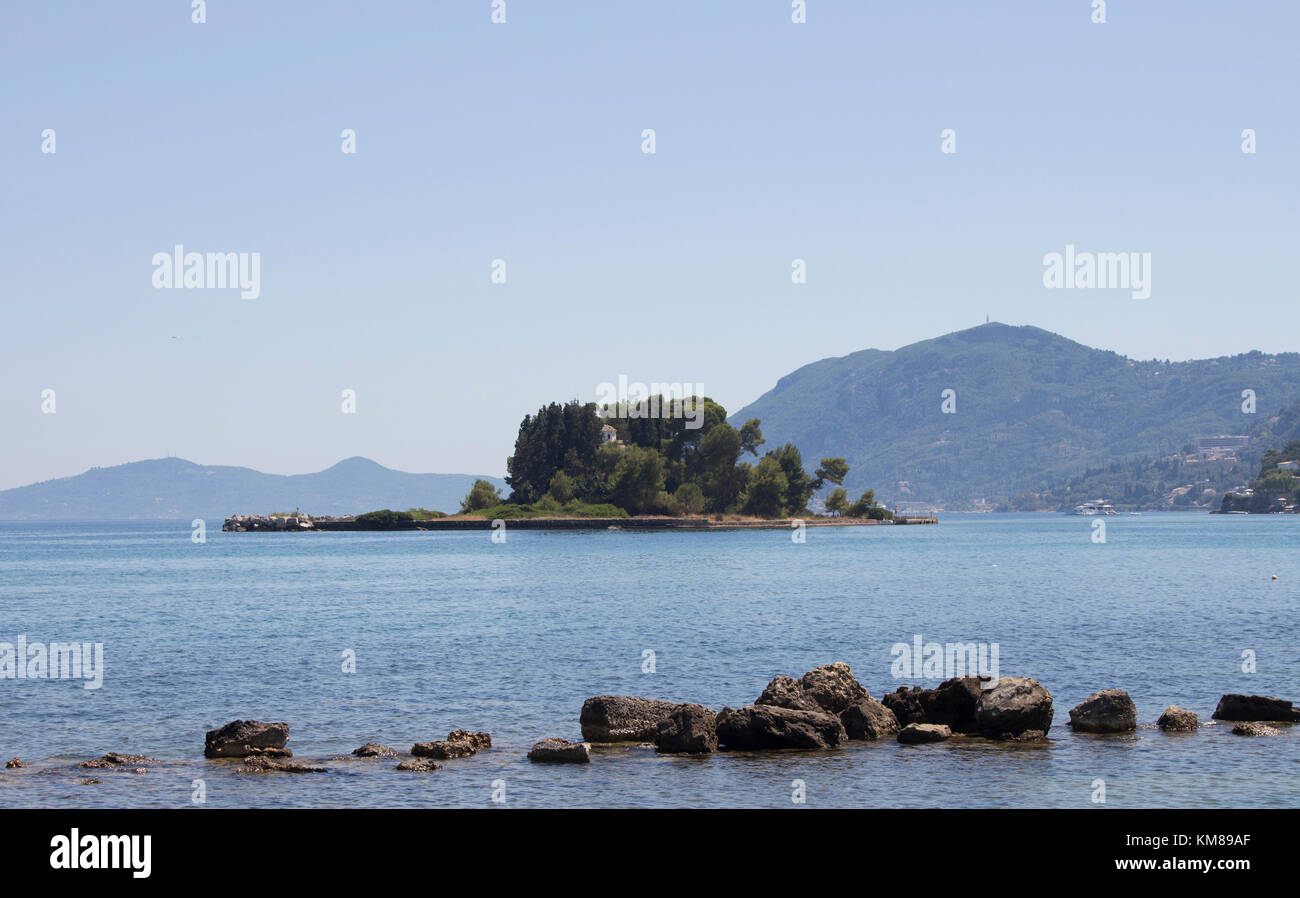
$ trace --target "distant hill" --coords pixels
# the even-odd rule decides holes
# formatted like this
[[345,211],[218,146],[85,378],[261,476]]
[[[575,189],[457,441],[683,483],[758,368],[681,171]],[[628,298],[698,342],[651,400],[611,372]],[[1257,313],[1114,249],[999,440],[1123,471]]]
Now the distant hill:
[[[51,520],[220,519],[238,513],[263,514],[296,510],[315,515],[343,515],[385,508],[404,509],[415,507],[454,512],[477,476],[452,474],[415,474],[392,470],[366,458],[351,457],[319,473],[296,475],[273,475],[242,467],[200,465],[178,458],[155,459],[90,470],[83,474],[0,491],[0,520]],[[505,488],[504,480],[484,476],[497,487]]]
[[[729,419],[737,425],[752,417],[760,418],[768,449],[790,440],[801,449],[807,468],[825,456],[843,456],[853,468],[846,483],[850,493],[873,487],[882,502],[907,507],[971,508],[980,499],[997,506],[1025,493],[1045,493],[1093,469],[1165,457],[1201,436],[1252,433],[1261,419],[1300,399],[1300,354],[1248,354],[1187,362],[1135,361],[1113,352],[1094,349],[1035,327],[1015,327],[994,323],[916,343],[894,351],[868,350],[809,364],[782,378],[773,389]],[[1258,415],[1243,414],[1241,393],[1247,388],[1255,391]],[[942,392],[956,391],[955,414],[941,413]]]

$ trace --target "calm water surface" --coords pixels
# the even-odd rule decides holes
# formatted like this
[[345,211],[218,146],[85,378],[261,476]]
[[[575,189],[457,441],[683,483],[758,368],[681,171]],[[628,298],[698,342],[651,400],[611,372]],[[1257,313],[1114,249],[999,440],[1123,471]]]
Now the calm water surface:
[[[507,806],[790,806],[793,779],[805,781],[809,806],[1091,806],[1094,780],[1104,779],[1108,806],[1300,806],[1300,726],[1273,738],[1236,738],[1221,724],[1176,737],[1149,728],[1127,737],[1074,736],[1064,725],[1070,708],[1098,688],[1125,688],[1148,725],[1173,702],[1208,718],[1221,694],[1247,691],[1300,699],[1300,518],[1150,514],[1107,518],[1107,543],[1091,542],[1092,520],[1061,515],[947,516],[939,526],[810,529],[802,546],[781,531],[708,533],[512,532],[498,545],[485,533],[224,534],[193,544],[186,524],[0,524],[0,640],[103,642],[106,676],[98,691],[69,680],[0,680],[0,755],[22,757],[27,769],[0,772],[0,806],[192,806],[193,782],[203,779],[207,806],[492,806],[493,781],[504,781]],[[664,756],[633,746],[596,747],[590,766],[531,765],[523,755],[546,735],[578,739],[581,702],[601,692],[736,706],[752,703],[772,676],[845,660],[873,695],[918,682],[891,677],[891,646],[917,634],[927,641],[998,643],[1001,675],[1033,675],[1053,693],[1057,714],[1047,745],[1009,747],[972,739],[918,747],[861,742],[830,752]],[[288,721],[296,757],[326,760],[326,775],[241,774],[237,763],[202,760],[203,732],[237,717]],[[460,727],[491,732],[494,748],[429,775],[395,771],[393,762],[336,758],[371,740],[405,749]],[[70,764],[109,751],[144,753],[165,762],[144,774],[75,770]],[[1242,673],[1242,651],[1256,652],[1257,673]],[[641,673],[645,650],[655,652],[656,672]],[[344,673],[342,654],[356,652],[356,673]]]

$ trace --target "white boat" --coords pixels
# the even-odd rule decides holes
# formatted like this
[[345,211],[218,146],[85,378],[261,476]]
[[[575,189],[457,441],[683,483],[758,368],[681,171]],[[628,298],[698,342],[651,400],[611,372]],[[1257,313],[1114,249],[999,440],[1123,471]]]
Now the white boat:
[[1096,515],[1116,515],[1117,512],[1110,503],[1108,503],[1101,499],[1086,502],[1078,506],[1076,506],[1073,513],[1077,515],[1093,516]]

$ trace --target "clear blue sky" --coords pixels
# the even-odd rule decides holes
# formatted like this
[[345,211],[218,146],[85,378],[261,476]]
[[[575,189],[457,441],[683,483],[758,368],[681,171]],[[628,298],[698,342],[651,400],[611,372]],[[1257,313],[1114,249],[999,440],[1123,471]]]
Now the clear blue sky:
[[[0,19],[0,248],[4,310],[0,344],[1,488],[161,454],[282,473],[315,471],[353,454],[409,471],[502,473],[520,417],[547,401],[591,397],[602,380],[693,381],[734,412],[801,364],[870,347],[889,349],[985,321],[1031,324],[1138,358],[1184,358],[1297,349],[1299,3],[1112,0],[1104,26],[1090,22],[1090,1],[884,2],[808,0],[808,24],[791,25],[789,0],[612,3],[508,0],[508,24],[490,24],[490,1],[276,3],[210,0],[205,25],[191,24],[188,1],[115,3],[7,2]],[[1152,252],[1153,293],[1044,290],[1042,256],[1070,243],[1087,250]],[[261,297],[246,301],[230,290],[153,290],[151,257],[180,243],[191,250],[261,253]],[[789,283],[793,258],[808,261],[808,284]],[[493,258],[507,260],[507,284],[488,282]],[[341,390],[357,390],[358,414],[340,413]],[[1242,129],[1257,130],[1258,154],[1240,152]],[[940,153],[942,129],[956,129],[958,153]],[[41,414],[40,392],[57,390],[57,414]],[[342,129],[356,129],[357,154],[340,152]],[[641,154],[643,128],[656,129],[657,154]],[[41,154],[41,131],[56,130],[57,154]]]

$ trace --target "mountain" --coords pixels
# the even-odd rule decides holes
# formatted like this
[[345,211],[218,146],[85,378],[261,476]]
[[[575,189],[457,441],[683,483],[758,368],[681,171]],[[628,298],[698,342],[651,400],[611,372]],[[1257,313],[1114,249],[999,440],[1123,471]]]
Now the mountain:
[[[386,508],[403,509],[416,507],[455,512],[477,477],[457,474],[415,474],[392,470],[366,458],[351,457],[321,472],[301,475],[272,475],[241,467],[200,465],[178,458],[153,459],[104,468],[93,468],[83,474],[0,491],[0,520],[83,520],[190,519],[220,520],[237,513],[262,514],[296,510],[315,515],[342,515]],[[506,486],[500,478],[482,477],[501,489]]]
[[[809,364],[782,378],[773,389],[730,417],[736,426],[752,417],[760,418],[768,448],[790,441],[799,447],[809,470],[823,457],[843,456],[853,468],[845,485],[851,494],[873,487],[882,502],[908,507],[971,508],[1004,503],[1025,493],[1044,493],[1092,469],[1167,456],[1202,436],[1250,433],[1260,418],[1243,412],[1243,390],[1252,390],[1261,416],[1290,405],[1300,396],[1300,353],[1269,355],[1258,352],[1189,362],[1136,361],[1110,351],[1091,348],[1038,328],[991,323],[889,351],[870,349]],[[944,390],[956,391],[952,414],[942,412]]]

